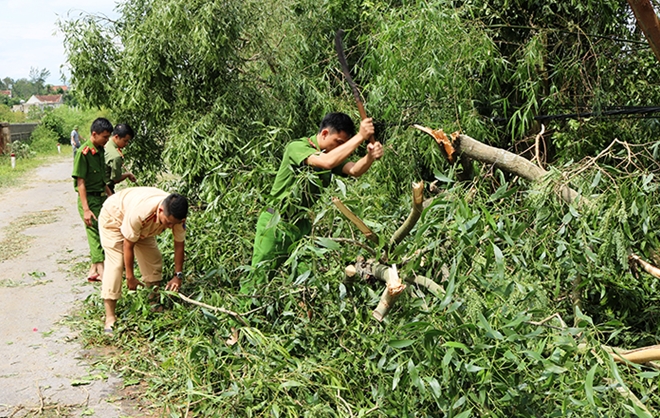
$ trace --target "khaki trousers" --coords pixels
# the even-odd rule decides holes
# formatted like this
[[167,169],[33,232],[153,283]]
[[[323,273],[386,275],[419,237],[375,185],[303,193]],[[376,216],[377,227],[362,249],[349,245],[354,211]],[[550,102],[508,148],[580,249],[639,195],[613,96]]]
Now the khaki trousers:
[[[120,231],[121,223],[118,219],[114,218],[107,208],[103,207],[98,218],[101,243],[105,252],[104,270],[101,295],[103,299],[117,300],[121,298],[122,290],[122,281],[124,270],[123,248],[124,238]],[[134,254],[139,266],[143,282],[148,286],[157,285],[162,279],[162,256],[158,248],[155,237],[148,237],[137,241],[134,248]]]

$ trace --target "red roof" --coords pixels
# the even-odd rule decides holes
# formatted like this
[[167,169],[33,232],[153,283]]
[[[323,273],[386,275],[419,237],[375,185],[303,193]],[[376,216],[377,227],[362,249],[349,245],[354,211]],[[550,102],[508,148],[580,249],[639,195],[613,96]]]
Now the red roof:
[[0,95],[11,96],[11,90],[0,90]]
[[54,103],[59,102],[62,100],[62,96],[63,95],[60,94],[56,95],[38,95],[34,96],[40,101],[43,102],[47,102]]
[[68,91],[68,86],[64,85],[54,85],[50,87],[51,91],[57,91],[58,89],[62,89],[62,91]]

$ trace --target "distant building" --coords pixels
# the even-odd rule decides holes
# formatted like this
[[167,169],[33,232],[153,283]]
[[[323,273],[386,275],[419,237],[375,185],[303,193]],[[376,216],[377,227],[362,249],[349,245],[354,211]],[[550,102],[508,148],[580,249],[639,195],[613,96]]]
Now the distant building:
[[42,110],[46,108],[57,108],[63,104],[63,94],[59,94],[55,95],[33,95],[25,102],[18,105],[13,106],[12,111],[21,111],[28,114],[30,107],[36,106]]
[[10,98],[12,97],[11,90],[0,90],[0,95],[8,96]]
[[64,85],[52,85],[54,86],[50,86],[50,91],[55,92],[57,92],[61,90],[63,92],[67,92],[68,90],[68,86]]

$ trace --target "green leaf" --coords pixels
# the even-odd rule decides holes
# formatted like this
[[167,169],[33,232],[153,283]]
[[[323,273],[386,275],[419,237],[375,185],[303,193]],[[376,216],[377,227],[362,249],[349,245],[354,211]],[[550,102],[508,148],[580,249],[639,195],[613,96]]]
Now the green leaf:
[[500,332],[493,329],[481,312],[479,312],[479,325],[480,323],[482,330],[483,328],[486,332],[486,336],[492,338],[499,340],[503,339],[503,335]]
[[449,341],[442,344],[443,347],[449,347],[458,348],[463,350],[467,352],[471,351],[470,350],[465,344],[458,342]]
[[434,170],[434,175],[435,179],[441,182],[446,183],[452,183],[455,181],[442,173],[436,170]]
[[594,376],[598,365],[594,365],[589,371],[586,378],[585,383],[585,392],[588,400],[591,406],[595,408],[596,406],[594,401],[593,392],[593,384]]
[[396,348],[404,348],[414,344],[414,340],[407,339],[405,340],[392,340],[388,343],[391,347]]
[[304,384],[294,380],[288,380],[290,381],[286,381],[280,384],[279,387],[280,390],[289,388],[293,387],[297,387],[304,386]]
[[329,249],[337,251],[341,249],[341,248],[340,244],[333,240],[325,237],[317,237],[316,239],[316,243],[321,246]]
[[471,416],[471,414],[472,408],[469,409],[455,416],[454,418],[467,418]]
[[346,186],[344,182],[338,177],[334,177],[338,187],[340,191],[343,198],[346,198]]

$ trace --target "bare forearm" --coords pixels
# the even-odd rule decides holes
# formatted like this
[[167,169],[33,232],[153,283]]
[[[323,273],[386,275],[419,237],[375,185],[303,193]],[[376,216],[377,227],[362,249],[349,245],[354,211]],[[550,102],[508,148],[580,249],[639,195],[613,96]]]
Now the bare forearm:
[[77,178],[77,183],[78,191],[81,202],[81,203],[83,210],[89,210],[89,206],[87,198],[86,185],[84,179],[80,178]]
[[184,242],[176,242],[175,240],[174,245],[174,254],[175,272],[182,272],[183,270],[184,254],[184,249],[185,245]]
[[368,154],[367,154],[350,167],[345,174],[347,174],[353,177],[359,177],[367,171],[371,166],[375,160]]
[[123,253],[125,269],[126,277],[129,278],[134,278],[134,243],[130,242],[129,240],[125,239],[123,245]]
[[307,160],[307,164],[316,167],[327,170],[330,170],[336,167],[344,161],[357,149],[364,139],[362,134],[358,133],[345,143],[330,151],[329,152],[311,156]]

